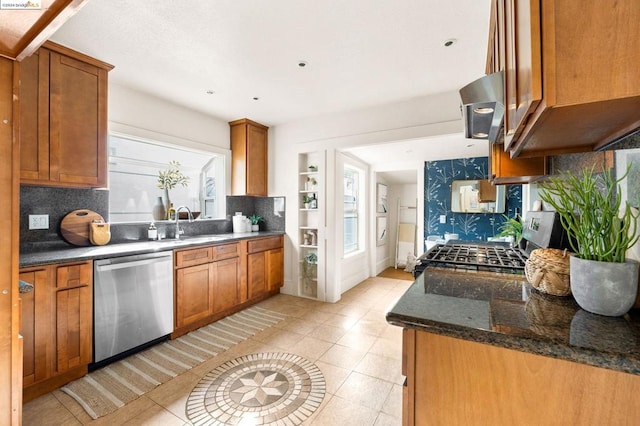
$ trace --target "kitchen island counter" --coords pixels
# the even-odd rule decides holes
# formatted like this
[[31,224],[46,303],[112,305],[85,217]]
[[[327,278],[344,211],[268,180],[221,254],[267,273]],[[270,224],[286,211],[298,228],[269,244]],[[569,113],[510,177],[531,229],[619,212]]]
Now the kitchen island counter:
[[274,232],[259,232],[237,233],[227,233],[211,235],[196,235],[183,237],[179,239],[168,239],[148,241],[136,240],[129,242],[107,244],[102,246],[90,246],[82,247],[72,246],[62,241],[54,243],[32,244],[25,248],[21,248],[19,263],[21,268],[48,264],[72,261],[93,260],[106,258],[148,253],[193,247],[203,245],[218,244],[236,241],[281,235],[285,232]]
[[454,271],[435,268],[430,268],[417,279],[386,315],[387,321],[394,325],[426,332],[589,365],[636,375],[640,375],[640,314],[633,310],[621,317],[607,317],[589,313],[581,309],[571,297],[559,297],[543,294],[530,287],[524,276],[466,271]]

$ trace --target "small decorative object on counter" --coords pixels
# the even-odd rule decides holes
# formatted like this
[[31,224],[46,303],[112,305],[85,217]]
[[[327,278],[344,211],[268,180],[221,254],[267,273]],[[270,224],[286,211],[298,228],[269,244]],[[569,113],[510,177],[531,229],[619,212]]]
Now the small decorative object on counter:
[[155,225],[153,222],[151,222],[148,229],[148,239],[151,240],[156,240],[158,235],[156,226]]
[[309,165],[308,168],[309,171],[312,172],[316,172],[318,169],[316,165]]
[[533,287],[541,292],[557,296],[566,296],[571,294],[570,277],[569,253],[565,250],[542,248],[533,250],[530,255],[525,264],[525,275],[528,281]]
[[251,223],[251,232],[252,230],[254,232],[259,231],[259,222],[263,221],[263,218],[259,216],[254,214],[254,215],[248,217],[248,218]]
[[103,245],[107,244],[110,240],[111,236],[110,229],[110,224],[106,223],[102,219],[93,220],[90,224],[90,242],[94,245]]
[[317,203],[317,199],[315,195],[316,194],[312,194],[312,195],[310,203],[310,208],[313,209],[317,209],[318,205]]
[[165,220],[167,216],[167,214],[165,206],[163,202],[163,198],[160,196],[158,196],[156,202],[156,203],[153,207],[152,211],[152,215],[154,220]]
[[557,211],[560,216],[562,226],[566,230],[572,250],[576,252],[570,259],[571,291],[576,301],[584,310],[601,315],[618,316],[625,314],[635,303],[638,287],[639,262],[626,258],[627,250],[638,242],[638,220],[640,213],[631,208],[629,201],[622,202],[620,184],[629,174],[630,166],[620,178],[614,177],[612,169],[603,169],[601,173],[595,173],[593,168],[584,169],[579,173],[564,172],[542,183],[539,193],[540,199]]
[[167,219],[170,220],[175,220],[175,216],[176,212],[173,203],[170,203],[170,205],[167,214]]

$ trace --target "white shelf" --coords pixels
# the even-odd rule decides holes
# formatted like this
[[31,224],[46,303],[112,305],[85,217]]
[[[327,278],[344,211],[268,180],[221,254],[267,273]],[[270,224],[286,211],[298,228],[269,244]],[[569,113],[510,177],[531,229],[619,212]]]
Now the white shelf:
[[316,171],[306,171],[304,172],[300,172],[300,174],[301,176],[316,175],[320,172]]
[[309,245],[301,244],[300,247],[303,248],[311,248],[316,249],[319,247],[316,245]]
[[299,229],[302,230],[318,230],[318,228],[317,227],[307,226],[300,226]]
[[311,208],[309,209],[301,208],[300,211],[316,211],[320,210],[318,208],[312,209]]
[[298,191],[302,194],[307,193],[317,193],[318,191],[318,189],[314,189],[310,190],[302,190]]

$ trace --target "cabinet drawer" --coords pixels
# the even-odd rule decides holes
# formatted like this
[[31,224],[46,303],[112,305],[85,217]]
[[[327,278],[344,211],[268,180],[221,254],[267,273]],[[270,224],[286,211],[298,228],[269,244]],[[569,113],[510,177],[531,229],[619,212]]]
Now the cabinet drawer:
[[252,240],[248,241],[248,253],[252,253],[274,249],[283,247],[283,236],[274,236],[276,237],[271,237]]
[[211,247],[207,247],[201,248],[187,250],[175,251],[175,264],[178,268],[197,265],[205,263],[212,261],[212,251]]
[[233,243],[229,244],[218,245],[211,247],[212,251],[212,258],[214,261],[231,258],[239,256],[239,243]]

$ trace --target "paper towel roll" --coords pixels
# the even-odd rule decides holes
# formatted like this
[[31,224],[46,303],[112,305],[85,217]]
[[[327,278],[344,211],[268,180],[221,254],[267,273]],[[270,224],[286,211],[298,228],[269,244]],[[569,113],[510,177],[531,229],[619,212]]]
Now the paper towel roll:
[[246,224],[247,220],[246,216],[242,215],[236,215],[232,217],[233,231],[233,233],[242,233],[246,232]]

